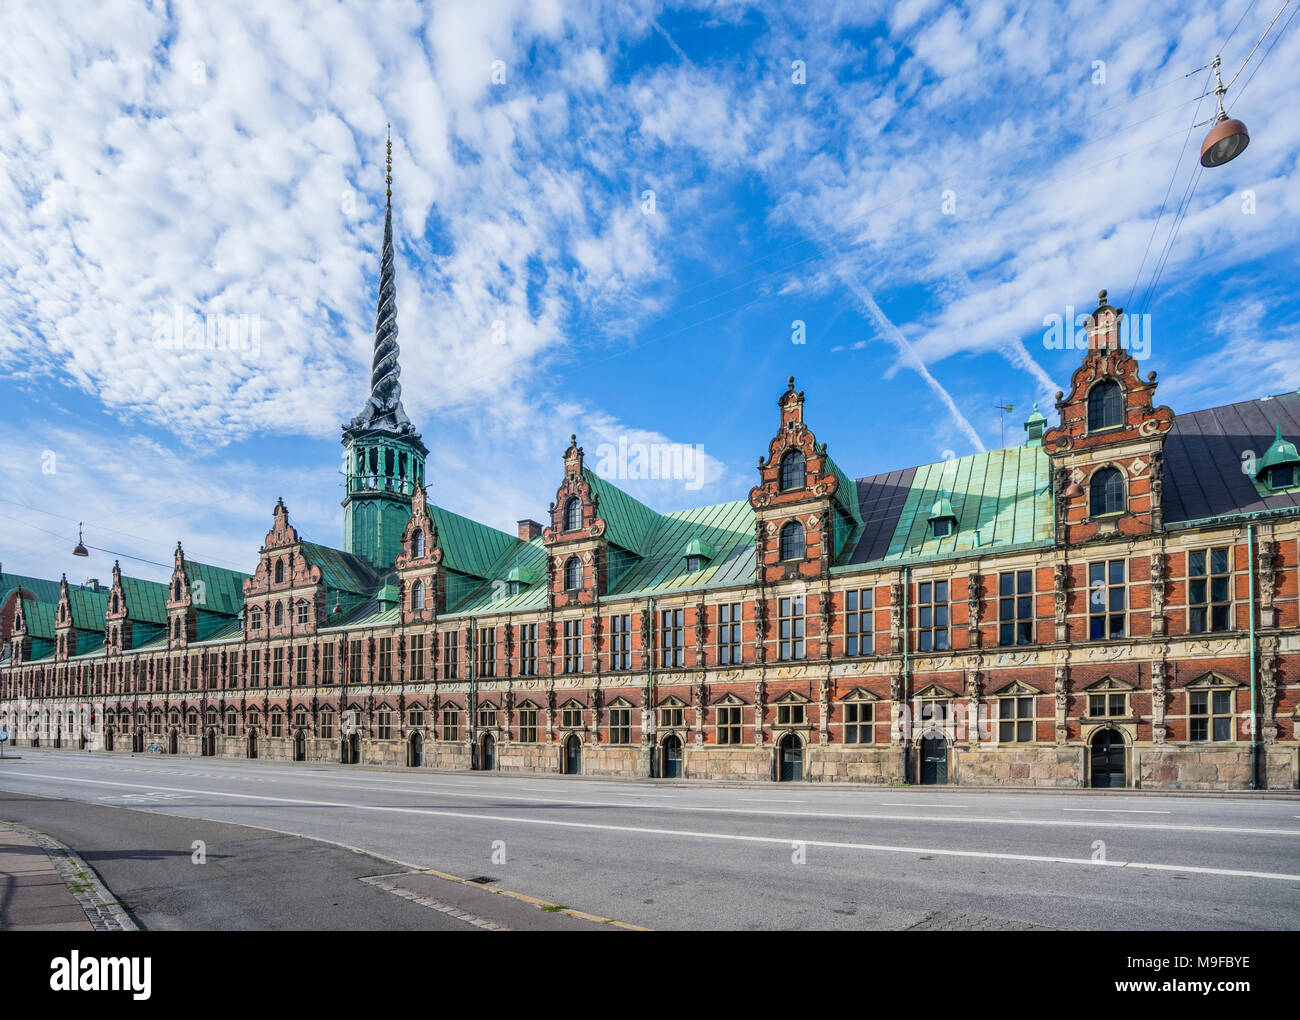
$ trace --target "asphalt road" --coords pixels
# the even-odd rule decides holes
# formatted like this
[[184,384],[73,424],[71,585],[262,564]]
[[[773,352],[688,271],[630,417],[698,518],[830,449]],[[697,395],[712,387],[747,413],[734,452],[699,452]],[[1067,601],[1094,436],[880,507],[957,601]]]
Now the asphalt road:
[[[490,879],[495,886],[649,928],[782,929],[1030,928],[1185,930],[1214,929],[1294,929],[1300,926],[1300,800],[1125,794],[1048,794],[926,788],[851,790],[809,785],[720,787],[556,777],[357,770],[323,765],[101,755],[22,749],[23,761],[0,764],[0,789],[91,804],[146,821],[133,824],[134,851],[187,855],[204,822],[235,823],[360,849],[398,865]],[[212,839],[231,874],[312,873],[317,860],[290,848],[248,846]],[[259,885],[276,911],[295,911],[296,884],[267,881]],[[79,840],[87,839],[65,820],[62,828],[113,891],[132,903]],[[353,914],[353,927],[383,928],[389,921]],[[186,928],[186,902],[176,902],[173,924]],[[85,808],[67,804],[51,810],[74,817]],[[0,814],[14,810],[4,797]]]

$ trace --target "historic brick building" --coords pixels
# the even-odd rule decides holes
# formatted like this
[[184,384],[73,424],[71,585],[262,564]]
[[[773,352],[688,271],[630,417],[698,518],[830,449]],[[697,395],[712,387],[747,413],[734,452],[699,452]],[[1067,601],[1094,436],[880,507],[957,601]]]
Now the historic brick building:
[[[1021,445],[855,480],[843,471],[805,418],[805,396],[788,381],[748,499],[671,513],[655,512],[586,467],[577,438],[557,460],[557,490],[547,523],[522,520],[510,535],[429,503],[424,483],[425,448],[401,406],[390,210],[386,215],[371,391],[363,411],[347,425],[343,550],[302,541],[279,501],[250,576],[191,561],[178,544],[169,585],[114,574],[108,588],[0,574],[0,715],[21,744],[350,763],[697,778],[1213,789],[1296,788],[1298,764],[1300,484],[1300,394],[1290,393],[1182,415],[1154,402],[1156,383],[1121,346],[1122,311],[1101,300],[1055,428],[1035,408]],[[834,434],[834,412],[817,418],[821,435]]]

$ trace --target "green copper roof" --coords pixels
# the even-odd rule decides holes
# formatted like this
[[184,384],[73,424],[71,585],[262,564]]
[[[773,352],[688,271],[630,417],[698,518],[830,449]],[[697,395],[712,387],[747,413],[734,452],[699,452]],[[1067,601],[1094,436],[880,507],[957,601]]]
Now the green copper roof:
[[359,556],[319,544],[303,541],[301,549],[309,564],[320,569],[323,584],[329,589],[363,595],[370,595],[379,587],[380,577],[367,561]]
[[479,578],[492,578],[494,567],[520,542],[516,536],[479,523],[434,505],[428,505],[427,509],[438,530],[438,543],[443,551],[443,563],[448,569]]
[[[1053,541],[1053,526],[1050,459],[1040,447],[1016,446],[941,462],[917,468],[889,544],[886,560],[938,557],[976,548],[1001,548]],[[951,535],[935,538],[928,524],[935,510],[944,508],[944,501],[959,524]]]
[[104,628],[108,602],[108,592],[104,589],[97,591],[86,588],[69,586],[68,593],[73,629],[101,634]]
[[928,518],[931,521],[936,520],[951,519],[956,520],[956,515],[948,498],[944,496],[934,503]]
[[194,602],[195,608],[231,616],[238,613],[243,604],[243,584],[250,575],[185,559],[185,572],[193,598],[196,582],[203,584],[203,603]]
[[53,640],[55,636],[57,605],[53,603],[27,599],[23,599],[23,615],[28,635],[32,637]]
[[[622,597],[701,587],[752,583],[754,575],[754,511],[747,499],[661,515],[641,560],[631,565],[612,587],[608,595]],[[714,556],[700,571],[688,572],[683,551],[693,539],[714,547]]]
[[[166,605],[169,594],[169,585],[130,577],[123,575],[121,582],[128,618],[134,621],[143,621],[166,626],[168,620]],[[102,616],[99,624],[103,625]]]
[[660,519],[660,515],[612,484],[588,469],[584,469],[583,474],[593,494],[598,500],[597,515],[607,523],[606,539],[611,542],[640,556],[648,555],[651,536]]
[[28,592],[39,602],[57,604],[59,597],[59,582],[9,573],[0,573],[0,604],[4,603],[12,592],[20,588]]
[[835,504],[857,525],[862,524],[862,519],[856,484],[844,473],[830,456],[826,454],[825,459],[827,465],[838,480],[838,484],[834,496]]
[[716,551],[712,545],[702,541],[694,535],[688,543],[683,554],[685,556],[699,556],[707,559],[711,559],[715,556]]

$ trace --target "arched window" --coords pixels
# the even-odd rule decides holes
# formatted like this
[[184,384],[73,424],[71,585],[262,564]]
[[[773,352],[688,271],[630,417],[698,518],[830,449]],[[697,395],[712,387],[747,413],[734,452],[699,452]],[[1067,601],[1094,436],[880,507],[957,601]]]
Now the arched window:
[[571,497],[567,502],[565,506],[564,517],[564,530],[569,531],[578,530],[582,524],[581,501],[576,497]]
[[274,610],[274,625],[278,627],[283,625],[284,621],[284,608],[283,603],[276,603]]
[[1123,476],[1117,468],[1104,468],[1094,475],[1090,484],[1090,513],[1092,517],[1123,512],[1125,508],[1125,497]]
[[566,590],[575,590],[581,588],[582,578],[582,572],[580,560],[576,557],[572,557],[565,563],[564,574],[564,586]]
[[417,580],[412,584],[411,604],[413,609],[420,609],[424,608],[425,602],[425,595],[423,581]]
[[780,492],[804,487],[806,480],[806,468],[804,455],[799,450],[789,450],[782,459],[780,466],[780,473],[779,484]]
[[278,584],[284,582],[285,576],[285,565],[283,560],[278,560],[275,565],[274,578],[274,582]]
[[1105,380],[1093,387],[1088,396],[1088,429],[1092,431],[1118,426],[1123,423],[1123,397],[1121,388],[1117,382]]
[[805,550],[804,529],[799,521],[789,521],[781,527],[779,542],[779,556],[781,560],[798,560],[803,559]]
[[423,557],[425,554],[425,535],[423,530],[419,530],[415,533],[414,542],[414,557]]

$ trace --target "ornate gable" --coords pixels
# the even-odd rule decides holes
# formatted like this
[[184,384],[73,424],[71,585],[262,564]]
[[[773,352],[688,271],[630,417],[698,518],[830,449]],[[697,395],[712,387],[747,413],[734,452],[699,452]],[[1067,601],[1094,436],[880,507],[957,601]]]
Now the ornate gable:
[[397,557],[395,567],[402,583],[402,618],[405,623],[434,622],[438,613],[445,610],[445,578],[442,570],[443,552],[439,544],[439,533],[436,524],[428,512],[426,490],[421,486],[412,496],[411,515],[405,527],[401,541],[401,551]]
[[1175,419],[1170,407],[1153,404],[1157,378],[1154,370],[1141,379],[1139,362],[1122,344],[1130,332],[1122,310],[1109,305],[1102,290],[1098,308],[1087,318],[1088,349],[1080,367],[1073,373],[1069,395],[1058,391],[1056,404],[1061,424],[1046,431],[1042,444],[1052,460],[1055,479],[1057,540],[1074,543],[1109,534],[1141,535],[1162,529],[1163,443]]
[[780,428],[769,444],[768,456],[758,460],[760,480],[748,497],[757,514],[756,549],[760,580],[765,583],[798,577],[811,578],[823,576],[829,569],[833,555],[834,509],[832,501],[841,481],[833,469],[824,443],[819,443],[803,419],[804,393],[794,389],[794,376],[790,376],[787,390],[779,397]]
[[548,553],[548,591],[552,608],[593,604],[606,588],[608,553],[605,522],[599,515],[599,495],[594,492],[584,473],[583,451],[573,435],[564,455],[565,472],[555,500],[550,506],[551,525],[543,531],[542,538]]

